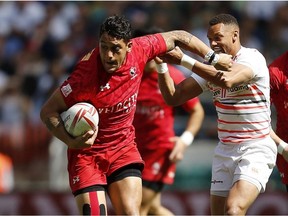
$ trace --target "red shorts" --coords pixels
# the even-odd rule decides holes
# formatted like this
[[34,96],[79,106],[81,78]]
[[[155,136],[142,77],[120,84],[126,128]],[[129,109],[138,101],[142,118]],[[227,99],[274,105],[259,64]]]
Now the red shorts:
[[98,149],[80,150],[72,150],[68,151],[68,165],[69,181],[71,189],[73,193],[78,190],[94,185],[107,185],[107,177],[120,168],[130,164],[140,164],[144,165],[144,163],[137,148],[135,143],[130,144],[132,145],[118,147],[116,146],[100,150]]
[[169,160],[169,156],[171,152],[171,149],[163,148],[160,148],[156,149],[147,149],[142,152],[141,150],[141,155],[144,161],[145,161],[145,165],[144,169],[142,173],[142,179],[146,181],[161,182],[167,184],[173,184],[175,175],[176,165],[177,164],[173,163]]
[[283,184],[288,184],[288,161],[287,163],[285,159],[284,159],[282,155],[278,154],[277,156],[277,160],[276,161],[277,167],[279,171],[281,179]]

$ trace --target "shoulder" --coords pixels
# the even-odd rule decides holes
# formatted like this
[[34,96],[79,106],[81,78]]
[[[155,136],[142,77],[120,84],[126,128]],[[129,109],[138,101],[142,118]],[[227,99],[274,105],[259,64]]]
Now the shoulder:
[[250,68],[254,71],[254,74],[257,74],[262,71],[268,71],[267,63],[265,58],[262,53],[260,53],[257,49],[253,48],[251,48],[241,47],[240,51],[237,53],[235,61],[240,64],[244,65]]
[[265,62],[266,62],[265,58],[261,52],[255,48],[250,48],[244,47],[242,46],[239,52],[240,58],[243,58],[253,60],[258,59],[265,60]]

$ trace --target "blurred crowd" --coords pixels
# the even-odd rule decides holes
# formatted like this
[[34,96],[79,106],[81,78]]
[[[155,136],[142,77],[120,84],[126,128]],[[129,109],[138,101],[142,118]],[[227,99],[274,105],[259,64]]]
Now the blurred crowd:
[[0,1],[0,8],[0,142],[0,151],[12,158],[14,166],[15,184],[15,190],[24,190],[32,188],[41,189],[46,187],[48,176],[48,146],[51,140],[51,136],[40,121],[39,116],[39,110],[43,103],[51,93],[69,74],[78,59],[97,45],[98,33],[99,26],[107,16],[115,14],[122,14],[131,20],[133,28],[148,28],[152,26],[158,26],[167,31],[174,29],[183,29],[192,33],[207,43],[206,32],[209,19],[216,14],[224,12],[233,14],[240,22],[241,30],[241,41],[244,46],[257,48],[263,53],[269,63],[279,55],[288,49],[288,2],[282,1],[267,1],[263,2],[253,1],[182,1],[114,1],[78,1]]

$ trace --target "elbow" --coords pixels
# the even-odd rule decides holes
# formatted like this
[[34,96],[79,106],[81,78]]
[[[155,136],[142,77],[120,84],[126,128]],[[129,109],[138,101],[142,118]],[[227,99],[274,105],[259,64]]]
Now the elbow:
[[173,99],[169,98],[171,99],[164,98],[165,103],[169,106],[178,106],[179,104],[177,100]]
[[168,101],[165,101],[168,106],[178,106],[178,104],[174,101],[170,101],[172,100]]

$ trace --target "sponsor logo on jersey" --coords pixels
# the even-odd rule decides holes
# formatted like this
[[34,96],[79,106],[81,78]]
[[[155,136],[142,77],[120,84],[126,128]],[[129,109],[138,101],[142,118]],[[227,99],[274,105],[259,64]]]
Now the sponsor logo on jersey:
[[212,179],[211,184],[215,184],[218,183],[223,184],[223,181],[221,180],[213,180]]
[[127,113],[133,109],[131,108],[135,108],[136,107],[137,97],[138,92],[128,98],[123,101],[118,103],[115,105],[111,107],[107,107],[99,108],[98,109],[99,114],[112,113],[120,112]]
[[136,71],[136,67],[131,67],[130,70],[131,79],[133,79],[137,76]]
[[242,85],[238,86],[228,89],[228,92],[236,92],[244,90],[249,90],[249,86],[246,84],[247,85]]
[[104,91],[105,89],[109,90],[110,89],[110,85],[111,84],[107,83],[103,86],[104,85],[100,86],[100,91]]
[[63,86],[62,86],[61,90],[62,94],[66,97],[72,92],[72,89],[69,83],[67,85]]

